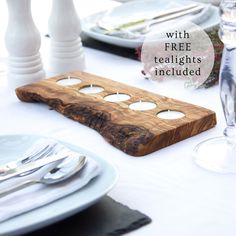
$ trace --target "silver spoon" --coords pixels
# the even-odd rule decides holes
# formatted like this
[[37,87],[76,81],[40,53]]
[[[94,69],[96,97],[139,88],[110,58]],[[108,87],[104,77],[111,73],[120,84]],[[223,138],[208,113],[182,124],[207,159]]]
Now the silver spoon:
[[86,163],[86,157],[84,156],[80,156],[78,157],[70,157],[66,159],[57,166],[56,167],[54,166],[46,172],[46,174],[36,176],[38,175],[33,176],[33,178],[19,183],[19,184],[11,186],[10,188],[4,189],[0,191],[0,197],[3,197],[9,194],[14,192],[31,185],[39,183],[47,185],[55,184],[68,179],[77,173],[83,168]]

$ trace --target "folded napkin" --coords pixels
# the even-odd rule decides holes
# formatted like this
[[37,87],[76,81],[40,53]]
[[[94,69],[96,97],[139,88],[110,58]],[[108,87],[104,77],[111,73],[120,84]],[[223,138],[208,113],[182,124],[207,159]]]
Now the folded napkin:
[[[39,183],[32,185],[10,194],[0,198],[0,222],[42,206],[64,197],[80,189],[86,185],[89,181],[97,176],[101,173],[101,168],[96,161],[92,159],[87,157],[86,166],[85,164],[84,168],[72,177],[64,181],[57,183],[58,184],[47,185]],[[68,169],[69,164],[71,164],[68,158],[63,161],[59,161],[50,164],[28,175],[10,179],[1,183],[0,184],[0,189],[2,190],[17,184],[28,180],[37,177],[43,176],[50,170],[58,165]],[[82,155],[68,149],[62,145],[51,140],[40,140],[39,142],[51,145],[55,149],[51,150],[51,155],[55,154],[59,152],[66,151],[69,153],[69,158],[73,155],[78,156]],[[40,143],[36,143],[23,156],[22,159],[23,159]]]

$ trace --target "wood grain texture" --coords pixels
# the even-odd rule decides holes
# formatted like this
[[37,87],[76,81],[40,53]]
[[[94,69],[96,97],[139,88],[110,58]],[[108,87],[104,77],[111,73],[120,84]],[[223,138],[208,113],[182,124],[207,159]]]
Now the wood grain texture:
[[[109,143],[130,155],[137,156],[142,156],[148,154],[209,129],[216,125],[216,116],[214,112],[204,108],[180,101],[152,93],[94,75],[83,72],[73,72],[21,87],[16,90],[16,94],[21,101],[28,102],[42,102],[47,104],[55,110],[72,119],[98,131]],[[146,111],[136,111],[129,109],[129,105],[140,100],[144,101],[148,101],[156,103],[157,107],[154,109]],[[173,120],[167,120],[158,118],[157,113],[165,110],[176,110],[185,113],[185,117]],[[106,95],[112,94],[118,92],[131,95],[131,99],[127,101],[116,103],[108,102],[103,99]],[[68,76],[81,78],[82,83],[65,87],[59,85],[55,82]],[[79,89],[90,84],[102,86],[104,91],[97,94],[84,94],[79,92]]]

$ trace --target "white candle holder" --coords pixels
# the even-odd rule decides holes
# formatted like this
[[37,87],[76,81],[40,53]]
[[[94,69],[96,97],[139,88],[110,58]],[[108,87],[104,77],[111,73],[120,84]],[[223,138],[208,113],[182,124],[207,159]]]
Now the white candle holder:
[[31,11],[31,0],[5,0],[7,1],[9,16],[8,26],[5,37],[5,43],[9,54],[8,61],[8,82],[9,86],[13,88],[45,78],[45,72],[44,72],[39,52],[41,41],[40,35],[33,21]]
[[81,40],[80,36],[81,30],[80,20],[77,15],[74,5],[73,0],[53,0],[52,8],[51,13],[49,20],[49,34],[51,39],[50,60],[50,72],[55,75],[67,72],[80,70],[84,70],[85,66],[85,60]]

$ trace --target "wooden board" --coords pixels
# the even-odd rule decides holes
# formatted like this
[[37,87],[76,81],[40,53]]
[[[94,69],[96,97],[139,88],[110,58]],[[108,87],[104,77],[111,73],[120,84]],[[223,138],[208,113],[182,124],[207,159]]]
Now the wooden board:
[[[209,129],[216,125],[216,116],[213,111],[197,106],[152,93],[110,80],[90,74],[82,72],[75,72],[65,74],[18,88],[16,92],[19,99],[25,102],[44,102],[57,111],[68,117],[98,131],[109,143],[128,154],[135,156],[142,156],[148,154]],[[157,104],[157,108],[147,111],[135,111],[130,109],[129,105],[140,100],[153,102]],[[177,110],[186,114],[183,118],[171,120],[157,118],[157,113],[165,110]],[[132,97],[129,100],[117,103],[108,102],[103,99],[106,95],[112,94],[117,92],[128,94]],[[104,88],[103,92],[96,94],[82,94],[78,89],[91,84],[98,85]],[[64,87],[55,82],[68,76],[79,78],[82,82],[80,84]]]

